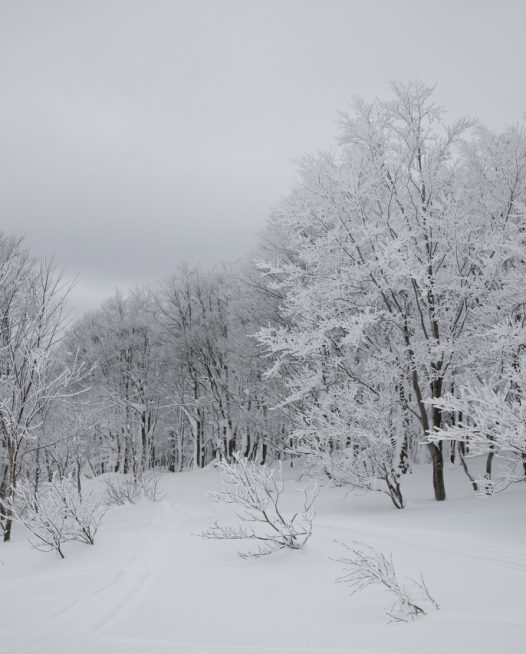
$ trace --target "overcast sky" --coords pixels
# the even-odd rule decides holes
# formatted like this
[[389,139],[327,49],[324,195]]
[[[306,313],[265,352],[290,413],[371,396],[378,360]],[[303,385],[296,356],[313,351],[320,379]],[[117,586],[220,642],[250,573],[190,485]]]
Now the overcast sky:
[[34,253],[51,253],[80,279],[71,297],[77,312],[94,307],[115,289],[163,278],[182,260],[210,264],[218,260],[241,258],[250,251],[270,209],[286,191],[293,174],[293,160],[305,153],[332,146],[337,114],[357,94],[370,98],[387,95],[390,79],[418,79],[437,85],[437,99],[454,114],[477,116],[494,128],[522,119],[526,108],[524,68],[526,61],[526,2],[522,0],[108,0],[0,0],[0,230],[24,234]]

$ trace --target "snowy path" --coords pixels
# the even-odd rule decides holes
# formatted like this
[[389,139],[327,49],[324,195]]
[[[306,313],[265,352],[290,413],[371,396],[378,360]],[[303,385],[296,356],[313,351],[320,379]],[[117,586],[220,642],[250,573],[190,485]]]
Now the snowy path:
[[[215,471],[167,476],[163,479],[164,500],[112,509],[102,527],[96,547],[70,546],[65,561],[29,549],[20,533],[16,541],[0,550],[0,600],[1,654],[239,654],[359,654],[488,653],[498,649],[510,654],[524,652],[526,559],[524,517],[525,494],[521,491],[484,502],[467,494],[441,506],[427,502],[413,505],[403,512],[395,511],[380,497],[342,500],[341,490],[323,489],[314,534],[305,552],[280,554],[269,558],[245,561],[235,556],[238,543],[205,541],[193,535],[214,520],[230,517],[233,508],[207,503],[206,490],[218,482]],[[339,568],[328,558],[341,552],[334,540],[361,540],[392,554],[399,570],[416,576],[422,570],[442,610],[410,624],[386,625],[382,610],[390,601],[379,591],[372,590],[351,598],[343,586],[333,584]]]

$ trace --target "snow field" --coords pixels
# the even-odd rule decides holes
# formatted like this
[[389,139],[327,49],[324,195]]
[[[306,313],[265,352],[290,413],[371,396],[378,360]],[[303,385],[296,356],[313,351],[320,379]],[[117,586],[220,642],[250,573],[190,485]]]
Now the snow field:
[[[518,484],[502,494],[484,500],[474,495],[460,470],[448,470],[448,502],[432,502],[429,467],[418,466],[406,482],[408,508],[397,512],[383,496],[346,496],[342,489],[324,487],[319,495],[313,535],[303,552],[284,551],[261,559],[242,560],[235,553],[245,545],[239,542],[203,540],[195,535],[215,521],[235,523],[235,507],[210,503],[206,491],[220,487],[220,477],[214,469],[162,475],[163,500],[112,508],[105,518],[94,547],[71,543],[65,547],[66,560],[31,549],[18,525],[12,543],[0,545],[0,653],[5,654],[238,654],[280,653],[285,654],[481,654],[498,651],[514,654],[524,652],[526,593],[526,525],[524,518],[526,491]],[[352,597],[344,585],[333,583],[342,569],[329,558],[343,555],[338,541],[362,541],[393,556],[397,572],[417,577],[422,571],[432,595],[442,608],[408,624],[387,624],[383,611],[391,600],[381,589],[372,588]],[[297,471],[288,471],[287,505],[293,508],[303,482],[296,481]]]

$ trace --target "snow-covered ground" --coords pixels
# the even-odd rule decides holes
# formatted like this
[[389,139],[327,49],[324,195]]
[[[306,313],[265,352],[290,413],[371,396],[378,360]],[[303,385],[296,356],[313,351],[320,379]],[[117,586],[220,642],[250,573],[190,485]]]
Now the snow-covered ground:
[[[112,508],[105,518],[94,547],[71,543],[65,547],[66,560],[31,549],[18,525],[12,543],[0,545],[0,653],[5,654],[235,654],[239,653],[324,654],[442,654],[524,653],[526,646],[526,489],[518,485],[499,495],[484,500],[474,495],[460,470],[447,471],[448,502],[431,501],[430,470],[420,465],[407,482],[408,508],[397,512],[384,496],[346,497],[341,489],[324,488],[319,496],[313,536],[303,552],[283,552],[259,559],[243,560],[235,555],[242,543],[204,540],[194,535],[217,519],[228,521],[235,507],[209,503],[206,492],[221,485],[215,469],[162,476],[163,500]],[[415,577],[422,571],[432,594],[442,608],[411,623],[387,624],[383,611],[391,603],[383,590],[371,588],[352,598],[344,585],[333,583],[341,569],[330,559],[343,553],[338,541],[361,540],[393,556],[398,571]],[[288,501],[293,502],[301,484],[290,473]]]

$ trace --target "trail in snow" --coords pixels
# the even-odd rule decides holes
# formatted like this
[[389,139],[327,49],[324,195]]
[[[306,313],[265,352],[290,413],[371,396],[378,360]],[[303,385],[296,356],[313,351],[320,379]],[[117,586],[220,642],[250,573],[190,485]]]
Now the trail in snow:
[[[341,490],[325,488],[321,494],[314,534],[305,552],[285,552],[259,560],[243,561],[235,555],[240,543],[205,541],[194,536],[214,520],[233,521],[234,508],[209,504],[206,491],[218,483],[217,473],[210,471],[164,476],[162,484],[165,496],[160,502],[115,508],[107,516],[95,547],[71,546],[64,561],[31,550],[18,533],[17,541],[1,550],[0,585],[1,654],[239,654],[344,654],[456,654],[481,654],[505,647],[506,654],[523,653],[526,560],[523,510],[525,495],[522,491],[492,498],[483,504],[463,489],[462,479],[458,480],[459,495],[448,505],[423,504],[398,512],[378,497],[342,499]],[[335,540],[361,540],[393,555],[398,571],[416,576],[422,571],[442,610],[408,625],[386,625],[383,611],[390,600],[378,590],[351,597],[343,586],[333,584],[339,568],[328,559],[341,553]],[[422,492],[423,478],[411,480],[415,497]],[[291,508],[297,491],[291,490],[287,499]]]

